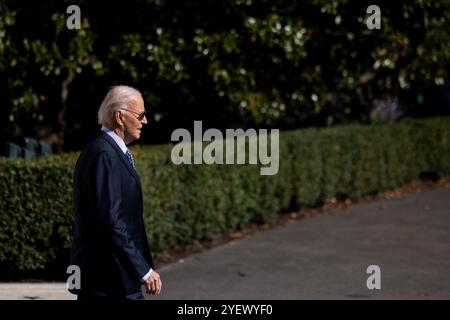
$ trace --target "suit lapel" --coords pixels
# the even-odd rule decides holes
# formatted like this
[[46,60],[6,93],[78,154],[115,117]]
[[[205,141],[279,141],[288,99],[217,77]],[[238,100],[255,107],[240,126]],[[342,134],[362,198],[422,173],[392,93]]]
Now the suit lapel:
[[141,190],[141,186],[139,177],[137,174],[136,170],[135,170],[126,156],[122,151],[115,141],[106,133],[102,131],[100,131],[99,135],[111,145],[117,153],[124,164],[130,173],[135,179],[136,180],[140,190]]

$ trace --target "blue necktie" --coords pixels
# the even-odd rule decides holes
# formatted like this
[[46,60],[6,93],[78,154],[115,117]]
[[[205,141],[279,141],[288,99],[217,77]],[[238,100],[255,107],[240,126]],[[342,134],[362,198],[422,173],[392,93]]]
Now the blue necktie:
[[135,165],[133,156],[132,155],[128,149],[126,152],[126,154],[125,152],[127,158],[134,169],[135,169]]

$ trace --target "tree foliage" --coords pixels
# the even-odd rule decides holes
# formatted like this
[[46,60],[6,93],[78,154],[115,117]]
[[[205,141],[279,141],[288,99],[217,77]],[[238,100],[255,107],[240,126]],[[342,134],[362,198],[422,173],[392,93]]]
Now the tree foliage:
[[[151,0],[111,2],[75,1],[48,1],[44,4],[39,2],[6,0],[0,3],[0,92],[2,133],[15,136],[24,134],[44,137],[61,148],[66,141],[66,148],[77,148],[96,128],[96,111],[108,87],[115,84],[130,84],[143,92],[147,108],[151,111],[150,125],[144,140],[151,142],[168,140],[172,128],[191,127],[194,119],[204,121],[206,125],[220,128],[242,126],[296,127],[306,125],[320,125],[352,121],[370,121],[376,119],[381,105],[403,114],[432,114],[438,111],[425,109],[437,104],[432,93],[436,88],[445,84],[450,68],[450,3],[446,0],[414,0],[406,2],[345,0],[337,1],[316,0],[298,1],[213,0],[197,1]],[[372,4],[379,5],[381,12],[381,29],[369,30],[366,25],[367,7]],[[81,30],[66,29],[67,7],[73,4],[81,8]]]

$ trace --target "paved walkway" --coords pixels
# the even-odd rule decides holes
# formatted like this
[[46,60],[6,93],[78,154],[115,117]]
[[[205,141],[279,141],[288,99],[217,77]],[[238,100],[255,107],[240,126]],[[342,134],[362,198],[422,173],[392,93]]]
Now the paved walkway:
[[[339,209],[285,226],[280,227],[220,246],[203,253],[193,255],[180,262],[166,266],[160,270],[163,283],[163,292],[155,299],[432,299],[450,299],[450,188],[442,188],[408,195],[401,198],[358,204],[346,209]],[[74,299],[65,290],[65,284],[0,284],[0,299]],[[381,273],[381,289],[368,290],[367,285],[367,268],[370,264],[379,266]]]

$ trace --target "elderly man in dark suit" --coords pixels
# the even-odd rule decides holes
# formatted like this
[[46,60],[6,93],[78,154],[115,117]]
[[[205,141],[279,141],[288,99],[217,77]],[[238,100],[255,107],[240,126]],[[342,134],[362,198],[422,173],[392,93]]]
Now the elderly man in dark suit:
[[162,285],[159,274],[155,271],[144,227],[142,190],[133,157],[126,145],[140,138],[142,128],[147,122],[143,98],[137,89],[126,86],[114,86],[107,94],[98,110],[98,120],[102,127],[99,133],[85,148],[80,155],[75,168],[73,186],[73,196],[75,216],[74,236],[72,249],[71,264],[79,267],[81,272],[81,285],[79,289],[69,289],[72,293],[77,294],[79,300],[102,299],[144,299],[141,286],[145,285],[147,293],[159,295]]

